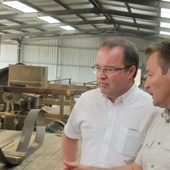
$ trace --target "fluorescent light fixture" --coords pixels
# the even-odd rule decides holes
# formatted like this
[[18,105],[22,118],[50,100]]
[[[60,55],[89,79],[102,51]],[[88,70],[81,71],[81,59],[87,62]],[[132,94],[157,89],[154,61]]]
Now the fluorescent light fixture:
[[161,1],[170,2],[170,0],[163,0]]
[[8,6],[18,10],[25,13],[31,13],[36,12],[38,11],[34,9],[18,1],[4,1],[6,2],[1,2],[4,4]]
[[170,23],[162,22],[160,23],[160,27],[169,28],[170,28]]
[[74,30],[76,29],[70,26],[59,26],[63,29],[68,30]]
[[165,8],[161,8],[161,17],[170,18],[170,9]]
[[41,17],[37,17],[40,19],[48,23],[58,23],[61,22],[56,19],[50,16],[43,16]]
[[170,32],[160,31],[160,34],[166,35],[170,35]]

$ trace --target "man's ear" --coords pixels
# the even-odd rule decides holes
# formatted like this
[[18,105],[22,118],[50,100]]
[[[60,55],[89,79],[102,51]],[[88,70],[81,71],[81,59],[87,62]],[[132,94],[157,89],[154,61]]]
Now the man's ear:
[[170,68],[169,68],[166,74],[167,74],[169,81],[170,83]]
[[129,70],[129,78],[133,78],[134,75],[136,71],[136,67],[134,65],[130,67]]

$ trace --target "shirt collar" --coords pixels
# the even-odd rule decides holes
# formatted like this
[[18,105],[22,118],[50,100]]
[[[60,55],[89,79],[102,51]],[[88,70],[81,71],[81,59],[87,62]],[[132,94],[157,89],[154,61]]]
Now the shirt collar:
[[[124,94],[116,99],[115,104],[121,102],[124,104],[128,103],[131,99],[132,98],[133,98],[135,91],[136,88],[137,90],[137,85],[134,83],[132,87]],[[107,99],[108,99],[104,94],[102,95]]]
[[164,119],[165,117],[166,122],[169,123],[170,123],[170,110],[169,109],[165,109],[163,113],[161,115]]
[[133,97],[135,92],[135,89],[137,89],[137,85],[134,83],[132,87],[124,94],[116,99],[115,103],[122,102],[124,104],[128,103]]

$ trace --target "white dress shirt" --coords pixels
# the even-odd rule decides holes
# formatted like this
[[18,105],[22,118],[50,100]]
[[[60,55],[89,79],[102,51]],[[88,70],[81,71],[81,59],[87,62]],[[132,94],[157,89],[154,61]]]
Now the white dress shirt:
[[134,161],[135,157],[141,146],[148,129],[155,117],[162,112],[162,109],[153,106],[151,96],[147,93],[140,89],[134,84],[130,90],[127,93],[120,97],[113,103],[105,96],[101,93],[100,89],[96,89],[88,91],[81,95],[81,96],[76,103],[69,118],[64,130],[65,134],[70,138],[75,139],[82,139],[81,162],[82,164],[92,166],[104,168],[108,168],[116,166],[120,166],[130,164]]

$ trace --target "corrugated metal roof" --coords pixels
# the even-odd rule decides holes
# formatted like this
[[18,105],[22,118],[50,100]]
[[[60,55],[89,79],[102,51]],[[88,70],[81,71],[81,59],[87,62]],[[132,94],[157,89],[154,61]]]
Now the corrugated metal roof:
[[[125,0],[121,1],[117,0],[25,0],[19,1],[32,7],[38,11],[33,13],[23,13],[6,6],[7,5],[1,4],[5,0],[0,0],[0,33],[2,33],[2,41],[11,40],[20,40],[24,43],[38,39],[43,39],[58,38],[72,36],[77,36],[81,35],[90,36],[108,35],[112,34],[117,35],[131,35],[141,37],[162,37],[159,33],[160,28],[159,27],[160,21],[170,22],[169,19],[164,18],[160,16],[160,7],[170,8],[170,3],[157,0]],[[37,16],[47,16],[47,15],[59,20],[61,23],[53,24],[49,24],[45,22],[38,19]],[[69,25],[75,28],[77,30],[70,31],[66,31],[60,28],[59,25]],[[167,28],[166,31],[170,31]]]

